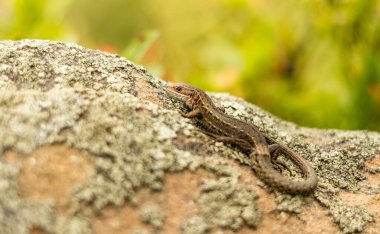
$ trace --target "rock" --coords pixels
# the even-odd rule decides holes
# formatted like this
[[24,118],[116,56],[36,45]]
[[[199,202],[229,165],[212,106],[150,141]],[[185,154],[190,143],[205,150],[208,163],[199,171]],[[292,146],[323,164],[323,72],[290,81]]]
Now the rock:
[[[306,196],[281,193],[259,181],[252,170],[248,156],[234,148],[208,138],[191,120],[183,118],[177,111],[184,104],[171,98],[163,89],[164,81],[150,75],[147,71],[119,56],[87,49],[73,44],[38,40],[0,41],[0,233],[205,233],[210,231],[231,230],[237,233],[250,233],[254,228],[257,233],[314,233],[359,232],[374,233],[380,226],[372,221],[379,218],[380,180],[380,133],[364,131],[325,130],[305,128],[282,120],[249,103],[226,94],[210,94],[217,105],[224,107],[226,113],[254,124],[262,131],[285,144],[305,157],[315,168],[319,177],[318,189]],[[298,175],[297,168],[284,158],[281,159]],[[285,170],[283,176],[291,176]]]

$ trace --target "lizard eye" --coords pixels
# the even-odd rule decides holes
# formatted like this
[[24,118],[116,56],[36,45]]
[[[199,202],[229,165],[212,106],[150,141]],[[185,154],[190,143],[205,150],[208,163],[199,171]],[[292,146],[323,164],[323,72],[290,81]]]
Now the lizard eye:
[[179,87],[174,88],[177,89],[175,90],[179,92],[183,90],[181,89],[183,88]]

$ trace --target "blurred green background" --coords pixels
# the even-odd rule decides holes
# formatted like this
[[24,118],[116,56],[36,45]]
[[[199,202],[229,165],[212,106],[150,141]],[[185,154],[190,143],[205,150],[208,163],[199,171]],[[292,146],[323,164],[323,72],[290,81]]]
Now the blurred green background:
[[168,0],[75,0],[0,0],[0,40],[13,39],[34,38],[75,42],[84,46],[122,55],[136,63],[143,65],[152,73],[170,81],[190,83],[206,90],[227,92],[245,99],[283,118],[302,125],[323,128],[358,129],[380,130],[380,0],[194,0],[190,1]]

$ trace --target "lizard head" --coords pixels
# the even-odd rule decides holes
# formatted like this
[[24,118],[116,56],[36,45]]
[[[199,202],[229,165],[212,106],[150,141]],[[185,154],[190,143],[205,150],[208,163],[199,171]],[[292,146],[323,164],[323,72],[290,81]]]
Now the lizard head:
[[194,94],[196,91],[198,89],[190,85],[182,83],[169,83],[165,86],[165,90],[166,90],[171,93],[182,98],[186,100],[187,99],[191,98]]

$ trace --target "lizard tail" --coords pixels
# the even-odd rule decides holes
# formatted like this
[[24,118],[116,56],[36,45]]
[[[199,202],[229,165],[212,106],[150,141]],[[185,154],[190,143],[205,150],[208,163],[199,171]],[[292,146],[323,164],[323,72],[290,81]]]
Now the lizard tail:
[[263,180],[267,183],[279,190],[284,192],[293,193],[307,193],[312,191],[316,187],[317,183],[317,177],[314,170],[310,165],[305,163],[304,160],[299,160],[300,155],[293,153],[292,161],[295,161],[302,171],[305,179],[299,181],[293,180],[284,176],[274,169],[271,160],[271,156],[267,154],[266,155],[262,155],[252,152],[250,156],[254,160],[257,167],[256,173],[258,174],[259,178]]

